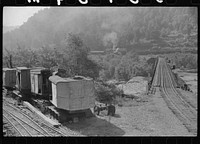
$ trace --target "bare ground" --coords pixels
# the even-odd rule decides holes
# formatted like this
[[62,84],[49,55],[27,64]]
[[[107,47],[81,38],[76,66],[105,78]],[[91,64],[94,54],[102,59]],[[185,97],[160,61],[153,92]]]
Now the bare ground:
[[177,69],[173,71],[178,74],[180,78],[184,80],[188,85],[192,91],[192,92],[181,90],[183,89],[179,89],[179,90],[187,100],[190,104],[192,104],[196,109],[197,107],[197,99],[198,93],[197,95],[198,86],[197,88],[198,82],[198,80],[197,73],[193,73],[180,70],[181,69]]
[[158,92],[154,95],[142,95],[136,99],[123,99],[123,107],[116,106],[116,116],[112,117],[105,116],[105,112],[103,110],[99,116],[85,119],[81,120],[77,123],[66,123],[63,127],[70,129],[76,133],[80,136],[188,136],[193,135],[187,131],[187,130],[171,111],[168,108],[163,99]]
[[[116,116],[112,117],[105,116],[104,111],[99,116],[88,119],[83,120],[78,122],[79,123],[67,124],[64,126],[79,133],[82,135],[93,136],[192,136],[193,134],[188,131],[182,123],[172,112],[167,106],[164,100],[160,95],[159,89],[157,89],[155,95],[146,95],[142,94],[137,96],[137,99],[123,99],[123,107],[116,106]],[[128,86],[130,87],[130,83]]]
[[198,80],[197,73],[192,73],[184,71],[177,69],[173,71],[178,74],[181,79],[183,79],[186,83],[187,84],[188,84],[190,88],[193,92],[193,93],[197,95],[197,89],[198,91],[197,86]]

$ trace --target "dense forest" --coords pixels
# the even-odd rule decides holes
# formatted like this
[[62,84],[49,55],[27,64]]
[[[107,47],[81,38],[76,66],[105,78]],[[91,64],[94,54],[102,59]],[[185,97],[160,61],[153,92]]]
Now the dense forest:
[[23,25],[16,29],[3,35],[3,47],[9,49],[15,50],[18,47],[29,49],[38,49],[43,46],[56,48],[65,46],[65,35],[68,33],[73,33],[78,34],[85,44],[92,50],[103,50],[119,48],[124,48],[127,50],[147,50],[158,47],[171,47],[169,48],[178,47],[197,47],[197,8],[191,7],[171,7],[149,8],[147,7],[137,8],[73,8],[52,7],[52,8],[41,10],[28,19]]

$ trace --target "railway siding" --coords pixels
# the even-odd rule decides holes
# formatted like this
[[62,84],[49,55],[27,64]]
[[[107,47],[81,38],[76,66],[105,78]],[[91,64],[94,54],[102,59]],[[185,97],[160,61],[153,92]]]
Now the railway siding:
[[6,120],[11,124],[16,131],[17,132],[18,132],[20,136],[31,136],[31,133],[23,126],[21,122],[20,123],[18,119],[17,121],[17,119],[12,116],[14,115],[11,115],[8,111],[4,110],[3,111],[3,115]]
[[[20,134],[20,128],[16,129],[15,124],[13,127],[13,123],[10,123],[9,120],[10,117],[6,116],[6,114],[5,114],[4,115],[4,121],[10,126],[13,133],[15,133],[16,134],[12,136],[59,136],[80,135],[75,132],[74,132],[67,128],[60,126],[62,127],[57,128],[53,125],[47,121],[42,118],[36,111],[31,110],[26,104],[26,102],[21,103],[24,105],[16,105],[16,100],[10,97],[12,95],[11,91],[6,90],[8,89],[3,88],[2,90],[3,94],[3,98],[4,112],[8,111],[11,116],[13,117],[13,121],[18,121],[26,128],[31,131],[30,134]],[[26,120],[22,119],[26,116]],[[43,115],[43,117],[47,118],[47,117]]]
[[50,134],[44,129],[34,121],[30,118],[18,110],[13,107],[12,107],[8,105],[6,105],[8,106],[4,105],[4,111],[5,111],[11,115],[12,115],[12,117],[22,125],[29,131],[29,135],[32,136],[41,136],[39,135],[45,136],[49,136]]
[[52,125],[56,127],[60,126],[60,123],[57,123],[53,121],[45,116],[39,111],[35,108],[29,103],[28,102],[24,102],[24,105],[28,107],[31,111],[37,114],[42,118]]

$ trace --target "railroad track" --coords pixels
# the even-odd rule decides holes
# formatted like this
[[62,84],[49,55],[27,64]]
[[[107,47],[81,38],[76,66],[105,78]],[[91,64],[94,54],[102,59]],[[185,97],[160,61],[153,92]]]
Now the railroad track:
[[[36,123],[38,123],[40,127],[46,130],[49,134],[49,136],[68,136],[68,132],[73,133],[73,135],[79,135],[75,133],[69,129],[62,127],[59,128],[59,129],[52,126],[51,126],[45,122],[37,116],[36,115],[37,119],[34,116],[34,118],[31,116],[23,112],[18,108],[16,107],[14,103],[10,103],[10,101],[9,101],[4,97],[3,98],[3,104],[4,104],[21,114],[25,116],[30,118],[30,119]],[[2,91],[4,96],[8,93],[8,90],[5,88],[3,88]],[[29,113],[33,113],[28,109],[27,110],[31,112]],[[15,131],[17,131],[16,128]]]
[[190,132],[197,133],[197,113],[196,109],[189,104],[182,95],[182,94],[177,91],[174,85],[175,85],[173,79],[172,75],[170,74],[170,70],[164,60],[160,60],[160,62],[158,66],[158,71],[157,76],[159,80],[156,81],[161,83],[161,90],[163,93],[164,98],[167,104],[176,115],[183,123]]
[[[42,125],[41,123],[42,127],[44,127],[48,129],[50,131],[48,132],[54,135],[52,136],[66,136],[66,134],[64,134],[60,129],[59,131],[53,127],[51,127],[47,125],[42,123]],[[68,131],[69,131],[69,130],[68,129]]]
[[13,120],[14,120],[23,127],[24,130],[25,128],[28,134],[28,136],[49,136],[49,133],[38,125],[38,124],[28,117],[21,114],[17,112],[10,109],[8,111],[8,107],[4,106],[3,111],[4,114],[5,112],[8,117],[8,114],[10,118],[11,116]]
[[3,116],[10,125],[11,123],[11,125],[19,135],[20,136],[31,136],[31,134],[29,130],[26,129],[28,128],[26,128],[17,120],[9,113],[7,111],[3,110],[4,112],[3,111]]
[[[16,133],[18,134],[14,136],[25,136],[26,134],[27,133],[23,134],[23,132],[20,132],[22,131],[18,129],[20,128],[17,128],[14,122],[16,121],[13,122],[12,119],[10,121],[9,116],[6,116],[5,112],[3,115],[3,119],[7,122],[5,123],[9,125],[9,130],[11,125],[11,129],[12,127],[14,129],[14,133]],[[23,127],[22,126],[22,128],[23,128]],[[26,130],[25,129],[25,131],[26,131]]]
[[160,76],[161,78],[160,67],[160,59],[158,58],[155,72],[153,80],[151,87],[151,93],[154,94],[155,94],[156,90],[156,87],[161,87],[161,80]]
[[154,78],[152,83],[152,87],[159,87],[160,85],[159,79],[160,81],[159,74],[160,62],[159,58],[158,60],[155,72]]
[[52,126],[47,125],[49,124],[43,123],[41,121],[40,125],[32,118],[28,115],[17,108],[8,103],[4,104],[7,105],[7,109],[8,109],[12,110],[12,112],[14,111],[16,114],[15,117],[19,119],[20,117],[17,117],[16,115],[20,115],[23,118],[27,119],[21,123],[25,123],[27,125],[29,123],[33,125],[31,127],[30,125],[28,126],[33,128],[31,129],[36,129],[34,130],[39,132],[37,133],[41,133],[38,135],[49,136],[67,136],[64,133],[58,130]]
[[[189,108],[189,111],[190,109],[192,113],[197,114],[196,108],[192,105],[191,106],[191,102],[190,104],[187,99],[185,99],[187,98],[183,96],[181,92],[180,92],[175,88],[173,84],[172,79],[169,74],[168,72],[169,79],[171,83],[171,87],[177,96],[177,98],[179,98],[185,106]],[[169,72],[169,71],[170,70],[166,71]]]
[[168,80],[170,81],[167,81],[171,83],[168,85],[172,88],[170,89],[173,89],[174,94],[176,94],[176,98],[179,98],[181,102],[182,102],[184,106],[188,108],[190,111],[191,109],[191,112],[196,114],[197,111],[196,110],[189,102],[188,104],[188,99],[187,101],[186,97],[183,96],[182,93],[181,93],[178,91],[177,90],[174,86],[174,84],[172,80],[172,79],[169,74],[169,70],[164,71],[167,73],[166,76],[168,73],[169,79]]
[[177,90],[178,93],[182,95],[185,100],[185,102],[186,100],[188,104],[192,107],[197,110],[197,101],[195,101],[190,99],[189,100],[187,95],[191,96],[192,93],[187,91],[184,91],[183,95],[180,91],[181,90]]

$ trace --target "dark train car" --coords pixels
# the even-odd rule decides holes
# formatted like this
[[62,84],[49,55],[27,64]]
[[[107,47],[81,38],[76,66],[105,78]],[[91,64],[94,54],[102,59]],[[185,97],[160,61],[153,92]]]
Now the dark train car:
[[34,68],[30,71],[31,81],[31,93],[35,95],[43,96],[44,97],[49,97],[47,96],[51,95],[51,84],[48,78],[49,78],[50,75],[51,77],[51,71],[48,69],[41,67],[39,68]]
[[30,94],[31,90],[30,74],[30,69],[26,67],[17,67],[16,70],[16,88],[21,92],[24,94]]
[[12,88],[15,87],[16,81],[16,69],[12,68],[13,69],[9,68],[3,68],[3,86],[6,87]]

